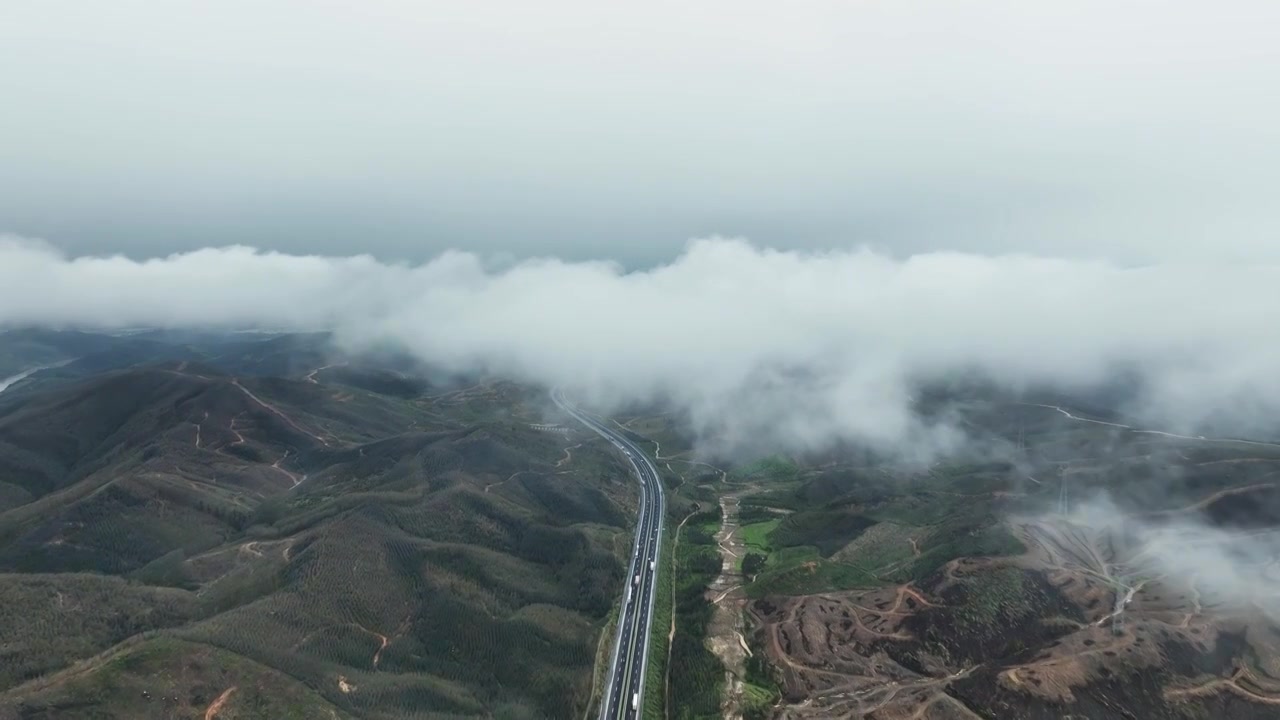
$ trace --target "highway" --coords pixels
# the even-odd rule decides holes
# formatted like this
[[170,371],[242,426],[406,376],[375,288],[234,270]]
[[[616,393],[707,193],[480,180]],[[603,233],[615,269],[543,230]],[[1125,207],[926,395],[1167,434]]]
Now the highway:
[[643,704],[644,682],[649,653],[651,624],[656,592],[657,570],[662,538],[665,503],[664,492],[656,469],[649,458],[625,436],[579,410],[566,400],[560,390],[552,390],[552,399],[560,408],[593,431],[607,439],[627,458],[640,485],[640,507],[631,559],[622,600],[614,645],[599,714],[600,720],[617,720],[639,718]]

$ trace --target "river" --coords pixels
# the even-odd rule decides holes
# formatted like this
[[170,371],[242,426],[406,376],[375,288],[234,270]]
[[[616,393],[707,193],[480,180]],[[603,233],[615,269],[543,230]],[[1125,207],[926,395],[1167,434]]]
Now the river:
[[0,393],[2,393],[10,387],[14,385],[39,371],[58,366],[56,365],[40,366],[26,370],[20,373],[0,380]]

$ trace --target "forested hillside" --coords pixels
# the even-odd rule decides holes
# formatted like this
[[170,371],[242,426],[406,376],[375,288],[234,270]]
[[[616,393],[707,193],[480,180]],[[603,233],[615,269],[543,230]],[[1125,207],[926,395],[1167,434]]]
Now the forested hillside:
[[[532,427],[546,421],[544,392],[475,377],[452,381],[390,359],[350,358],[334,353],[323,336],[242,337],[178,336],[116,338],[11,332],[0,336],[14,367],[65,364],[36,373],[0,395],[0,697],[0,718],[111,718],[234,717],[308,718],[569,717],[582,714],[590,700],[598,641],[623,579],[634,491],[617,459],[590,437]],[[132,362],[156,345],[161,362]]]

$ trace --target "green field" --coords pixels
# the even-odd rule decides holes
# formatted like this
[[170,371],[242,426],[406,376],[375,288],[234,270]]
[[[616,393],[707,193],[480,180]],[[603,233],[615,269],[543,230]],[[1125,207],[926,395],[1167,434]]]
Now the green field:
[[769,540],[769,535],[781,522],[781,518],[740,526],[740,532],[743,543],[749,551],[761,552],[767,554],[772,550],[773,546]]

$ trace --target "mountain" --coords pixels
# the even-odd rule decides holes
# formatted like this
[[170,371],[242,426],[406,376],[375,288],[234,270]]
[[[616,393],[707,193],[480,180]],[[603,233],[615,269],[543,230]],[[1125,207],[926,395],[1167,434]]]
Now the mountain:
[[55,375],[0,398],[0,605],[9,616],[0,628],[0,718],[337,717],[341,718],[566,717],[581,715],[592,697],[594,665],[603,628],[622,585],[635,497],[626,470],[601,441],[541,428],[544,393],[495,380],[450,388],[407,372],[404,364],[311,354],[321,337],[257,339],[181,338],[154,362],[126,363],[151,338],[85,341],[81,350],[106,347],[116,360]]
[[[122,338],[22,332],[7,356],[38,363],[83,353],[0,394],[0,720],[43,718],[573,718],[591,713],[629,556],[636,486],[611,446],[585,431],[560,426],[543,390],[491,378],[450,378],[395,355],[355,356],[335,351],[327,336],[136,333]],[[1198,438],[1135,425],[1120,412],[1121,390],[1074,400],[1065,393],[1005,394],[982,382],[936,388],[919,399],[923,414],[961,429],[968,440],[958,452],[908,461],[849,444],[794,457],[761,447],[753,460],[698,456],[685,420],[649,406],[612,419],[656,460],[668,492],[668,517],[644,706],[645,717],[854,718],[1268,718],[1280,700],[1280,634],[1275,532],[1280,526],[1280,446],[1264,439]]]
[[1280,698],[1280,624],[1277,619],[1274,533],[1280,525],[1280,445],[1259,441],[1191,437],[1097,420],[1079,408],[971,396],[946,408],[970,436],[968,457],[944,457],[926,465],[824,456],[819,464],[802,458],[771,457],[724,474],[718,496],[724,515],[691,517],[681,538],[690,567],[699,557],[725,561],[694,580],[707,592],[706,638],[734,682],[716,684],[714,669],[681,700],[709,709],[725,705],[753,718],[1133,718],[1274,718]]

